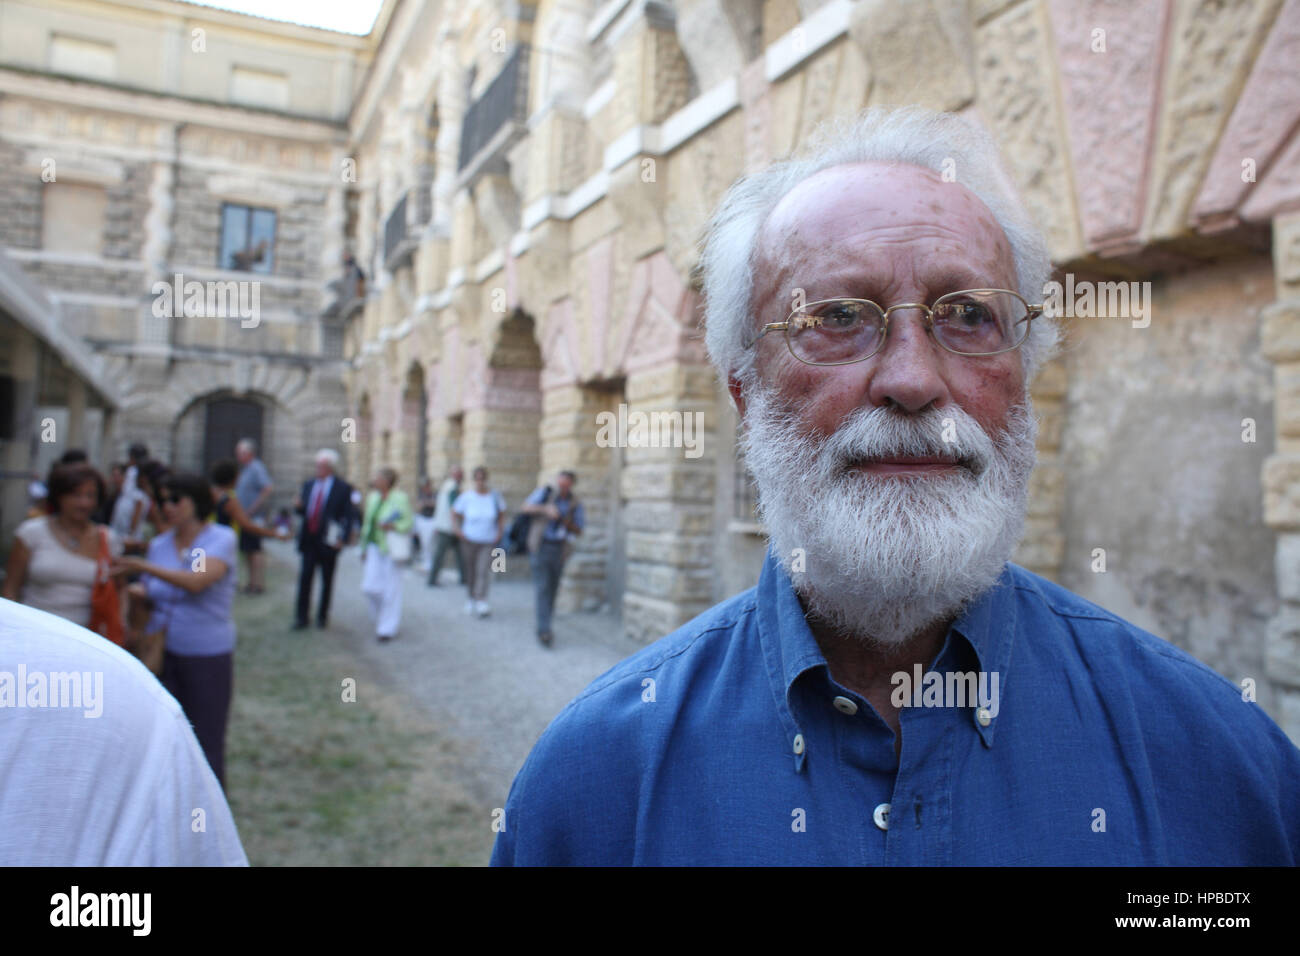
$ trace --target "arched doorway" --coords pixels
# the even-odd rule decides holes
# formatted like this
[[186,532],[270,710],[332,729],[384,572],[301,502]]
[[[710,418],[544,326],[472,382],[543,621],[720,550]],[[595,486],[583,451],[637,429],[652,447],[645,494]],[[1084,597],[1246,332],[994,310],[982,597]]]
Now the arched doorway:
[[252,438],[260,452],[263,448],[264,437],[270,432],[274,401],[260,396],[223,391],[196,398],[178,417],[173,425],[171,467],[176,470],[206,474],[214,463],[223,459],[233,459],[236,443],[245,438]]

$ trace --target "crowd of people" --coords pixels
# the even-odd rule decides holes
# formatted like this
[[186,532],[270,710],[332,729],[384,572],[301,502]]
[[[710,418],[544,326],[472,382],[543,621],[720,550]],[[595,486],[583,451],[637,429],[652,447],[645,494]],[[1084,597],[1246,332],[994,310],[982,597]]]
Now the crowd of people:
[[287,530],[262,524],[259,517],[273,487],[251,440],[244,439],[235,448],[235,459],[215,462],[207,477],[172,469],[152,457],[143,443],[130,446],[127,461],[112,465],[107,483],[79,449],[66,452],[51,468],[46,480],[31,487],[31,508],[11,543],[2,597],[62,617],[126,648],[144,661],[181,706],[218,781],[224,786],[225,737],[233,691],[235,632],[232,609],[239,553],[245,554],[246,594],[262,591],[261,537],[288,538]]
[[553,646],[551,617],[564,566],[575,538],[581,535],[585,522],[584,508],[573,493],[575,477],[572,471],[561,471],[554,486],[541,486],[528,496],[507,532],[508,505],[503,495],[489,484],[488,470],[480,465],[472,471],[472,484],[463,488],[464,469],[454,465],[436,493],[427,477],[418,484],[415,505],[399,484],[400,475],[390,467],[380,468],[372,478],[365,499],[336,473],[340,457],[331,449],[321,449],[315,458],[315,476],[303,484],[294,506],[303,519],[298,536],[300,563],[294,630],[308,629],[315,580],[319,573],[320,588],[315,619],[319,629],[328,626],[336,559],[346,545],[359,545],[363,563],[362,586],[379,643],[393,640],[401,624],[403,568],[416,567],[426,578],[429,588],[438,586],[442,566],[450,552],[466,593],[465,614],[482,618],[492,613],[488,600],[497,548],[529,556],[535,592],[537,637],[542,646]]
[[[30,490],[31,507],[10,546],[2,597],[59,616],[129,650],[149,667],[181,706],[220,785],[225,783],[225,738],[233,696],[235,643],[233,596],[265,593],[264,538],[287,540],[294,536],[286,509],[268,521],[267,509],[275,487],[252,439],[237,443],[233,458],[217,461],[205,476],[169,469],[138,442],[130,447],[126,461],[111,465],[107,482],[81,451],[67,451]],[[315,625],[327,628],[337,559],[344,547],[358,545],[363,563],[361,586],[379,642],[394,640],[401,625],[403,573],[414,567],[432,588],[450,552],[466,591],[465,613],[486,618],[495,548],[529,552],[536,595],[538,641],[552,646],[551,615],[569,545],[584,527],[583,507],[572,493],[574,477],[570,471],[528,496],[507,534],[508,502],[489,484],[487,468],[477,466],[467,487],[461,467],[453,467],[436,493],[430,480],[421,481],[413,506],[394,469],[384,466],[375,473],[364,498],[338,474],[339,455],[324,448],[315,455],[315,472],[294,499],[300,567],[293,629],[308,628],[316,576],[320,576]],[[241,555],[245,583],[237,581]]]

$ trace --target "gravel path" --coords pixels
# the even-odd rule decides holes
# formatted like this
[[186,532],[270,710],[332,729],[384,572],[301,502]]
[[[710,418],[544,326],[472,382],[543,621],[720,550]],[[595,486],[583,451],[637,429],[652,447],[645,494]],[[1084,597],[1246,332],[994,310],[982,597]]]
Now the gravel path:
[[[638,648],[622,638],[618,616],[609,613],[557,615],[554,620],[555,645],[547,650],[535,640],[532,583],[514,568],[509,576],[495,575],[489,596],[491,616],[481,619],[464,614],[465,589],[454,583],[427,588],[424,574],[412,567],[404,571],[402,625],[394,642],[378,644],[360,588],[361,568],[358,549],[350,548],[341,557],[336,571],[329,629],[346,634],[350,647],[384,679],[387,690],[401,694],[430,715],[451,737],[465,764],[464,785],[489,807],[503,807],[510,784],[539,735],[562,708],[595,678]],[[270,560],[297,565],[291,546],[270,547]],[[444,570],[445,579],[455,582],[455,576]]]

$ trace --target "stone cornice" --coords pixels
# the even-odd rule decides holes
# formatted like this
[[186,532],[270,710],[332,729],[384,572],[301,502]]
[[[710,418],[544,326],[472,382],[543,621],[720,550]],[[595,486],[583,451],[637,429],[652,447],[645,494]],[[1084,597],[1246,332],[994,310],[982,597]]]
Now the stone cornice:
[[7,65],[0,67],[0,95],[28,97],[90,112],[97,110],[179,124],[189,124],[310,142],[346,143],[347,125],[326,118],[302,116],[139,89],[27,70]]

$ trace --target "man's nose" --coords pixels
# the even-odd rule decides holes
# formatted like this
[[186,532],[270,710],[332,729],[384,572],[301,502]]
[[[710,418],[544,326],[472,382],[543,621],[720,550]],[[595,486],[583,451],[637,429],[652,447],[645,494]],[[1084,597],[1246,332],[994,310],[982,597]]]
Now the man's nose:
[[871,361],[869,397],[873,405],[894,405],[909,413],[919,412],[929,406],[941,407],[951,399],[943,373],[944,353],[929,333],[924,310],[916,307],[896,309],[890,312],[886,340]]

